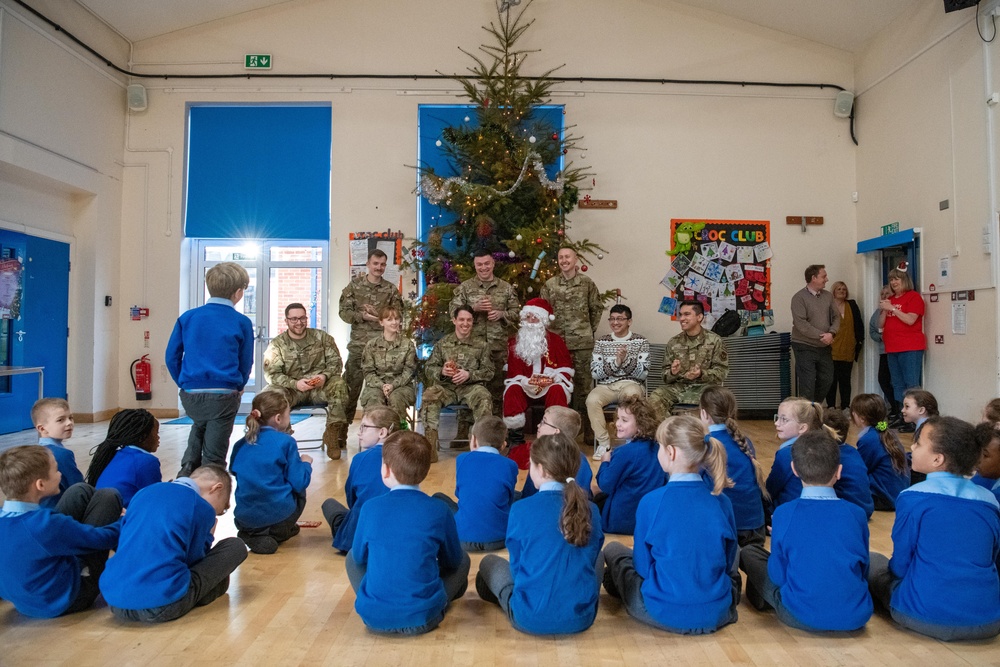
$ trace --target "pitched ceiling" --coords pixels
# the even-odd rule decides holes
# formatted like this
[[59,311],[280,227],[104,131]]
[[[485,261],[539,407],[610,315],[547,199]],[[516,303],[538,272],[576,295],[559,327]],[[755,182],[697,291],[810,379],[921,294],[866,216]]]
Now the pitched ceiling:
[[[850,52],[858,52],[869,39],[914,5],[914,0],[645,0],[651,4],[667,7],[678,4],[711,11]],[[282,4],[293,0],[126,0],[75,0],[131,41],[134,42],[266,7]],[[464,0],[468,2],[487,2],[491,0]]]

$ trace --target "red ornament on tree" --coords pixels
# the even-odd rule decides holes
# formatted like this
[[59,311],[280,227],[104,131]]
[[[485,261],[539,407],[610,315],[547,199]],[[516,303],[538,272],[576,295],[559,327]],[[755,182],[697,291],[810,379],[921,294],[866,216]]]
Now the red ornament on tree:
[[588,271],[588,265],[585,264],[581,266],[581,271],[586,272]]
[[560,229],[561,230],[557,230],[557,235],[559,236],[563,236],[564,234],[564,230]]
[[477,235],[481,238],[485,238],[490,236],[493,232],[493,227],[489,222],[485,221],[481,221],[477,227]]
[[536,240],[536,244],[541,244],[543,243],[543,239],[541,238],[537,238]]
[[558,138],[558,133],[553,133],[551,137],[553,141],[557,141],[559,137]]

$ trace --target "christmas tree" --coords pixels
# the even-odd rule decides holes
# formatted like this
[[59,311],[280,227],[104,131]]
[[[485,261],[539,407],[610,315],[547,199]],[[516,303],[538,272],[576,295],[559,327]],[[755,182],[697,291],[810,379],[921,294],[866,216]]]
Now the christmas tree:
[[484,28],[495,42],[479,46],[480,55],[460,49],[474,61],[469,76],[453,76],[462,86],[478,123],[446,127],[438,144],[445,153],[452,173],[437,173],[430,167],[420,167],[418,193],[440,209],[443,222],[432,228],[426,240],[415,242],[410,254],[409,266],[424,273],[427,290],[415,306],[411,325],[417,338],[429,344],[452,329],[448,307],[455,286],[474,275],[473,253],[486,248],[496,260],[495,275],[515,286],[522,303],[536,296],[543,282],[559,272],[555,257],[560,246],[572,247],[585,261],[603,250],[591,241],[570,239],[567,215],[577,205],[580,184],[591,176],[583,167],[554,171],[561,157],[577,146],[578,139],[545,122],[536,109],[547,102],[554,81],[549,78],[555,68],[535,77],[521,76],[522,68],[530,52],[515,45],[534,22],[522,20],[530,2],[513,16],[509,2],[497,0],[497,21]]

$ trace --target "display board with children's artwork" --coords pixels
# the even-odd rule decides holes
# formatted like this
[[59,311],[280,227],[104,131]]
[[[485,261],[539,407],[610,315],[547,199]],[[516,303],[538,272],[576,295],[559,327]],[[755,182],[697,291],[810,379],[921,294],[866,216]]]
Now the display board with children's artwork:
[[366,272],[366,264],[370,253],[377,249],[382,250],[388,258],[387,264],[383,279],[402,289],[401,273],[403,232],[388,230],[384,232],[353,232],[349,234],[350,252],[350,275],[351,281],[360,274]]
[[703,304],[706,315],[704,325],[709,328],[727,310],[737,311],[746,326],[764,325],[773,321],[770,300],[770,268],[772,252],[769,242],[769,221],[671,219],[671,249],[665,252],[670,261],[661,283],[671,294],[662,300],[658,311],[676,318],[677,304],[685,300],[697,300]]

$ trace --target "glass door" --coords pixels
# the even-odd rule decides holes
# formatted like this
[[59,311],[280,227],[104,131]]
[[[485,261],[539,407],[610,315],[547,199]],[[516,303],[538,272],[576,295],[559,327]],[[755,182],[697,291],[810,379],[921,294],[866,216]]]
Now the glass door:
[[284,309],[290,303],[302,303],[308,312],[312,328],[326,329],[328,296],[325,278],[327,271],[327,242],[276,240],[213,240],[201,239],[192,244],[197,258],[191,263],[196,269],[191,298],[192,307],[204,304],[209,297],[205,284],[205,275],[209,268],[221,262],[232,261],[244,266],[251,278],[242,300],[235,307],[252,320],[256,334],[254,365],[243,396],[244,403],[252,402],[254,394],[265,387],[262,371],[263,356],[270,340],[285,330]]

